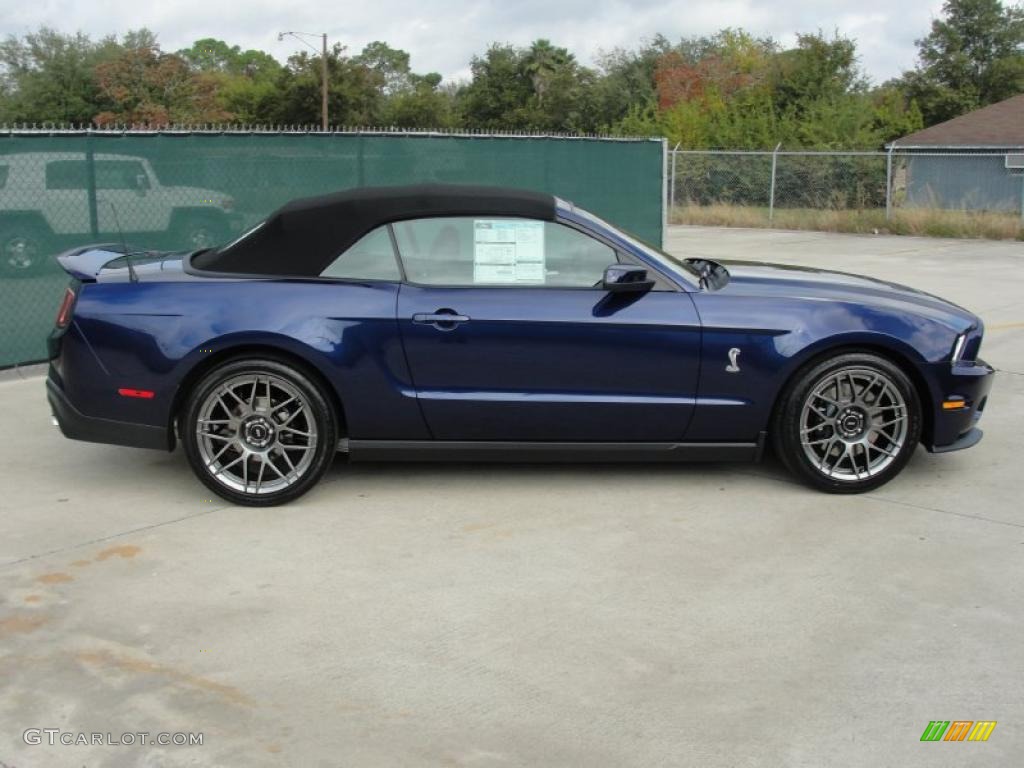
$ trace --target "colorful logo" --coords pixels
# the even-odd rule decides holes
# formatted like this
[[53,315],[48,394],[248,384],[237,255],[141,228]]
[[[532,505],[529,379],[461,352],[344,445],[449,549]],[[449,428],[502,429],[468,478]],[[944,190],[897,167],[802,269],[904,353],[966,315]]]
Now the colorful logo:
[[987,741],[996,725],[997,721],[930,721],[921,737],[920,741]]

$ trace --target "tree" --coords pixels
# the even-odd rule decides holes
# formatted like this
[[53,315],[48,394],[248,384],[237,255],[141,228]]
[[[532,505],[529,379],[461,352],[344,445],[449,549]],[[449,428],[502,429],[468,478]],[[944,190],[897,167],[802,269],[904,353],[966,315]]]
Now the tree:
[[184,59],[194,71],[246,77],[252,80],[265,80],[275,77],[282,67],[273,57],[264,52],[252,49],[243,51],[236,45],[232,46],[221,40],[210,38],[205,38],[195,42],[190,48],[178,51],[177,55]]
[[[790,50],[736,28],[672,42],[659,35],[632,48],[600,53],[596,70],[582,65],[569,50],[542,38],[525,47],[496,43],[471,60],[469,81],[445,84],[439,74],[414,72],[409,53],[376,40],[349,58],[339,44],[327,53],[329,116],[333,124],[565,132],[606,132],[665,137],[688,148],[765,149],[781,142],[790,148],[875,148],[924,124],[1024,90],[1024,14],[1019,7],[1005,8],[996,0],[947,0],[943,17],[921,43],[920,66],[899,82],[872,89],[859,68],[855,41],[837,35],[801,34]],[[0,122],[86,122],[158,125],[174,123],[320,124],[321,60],[319,53],[299,52],[282,65],[264,51],[248,50],[216,38],[203,38],[174,54],[161,51],[154,33],[144,29],[98,40],[43,30],[0,43]]]
[[225,112],[232,116],[232,122],[247,124],[268,124],[276,121],[280,94],[277,79],[254,79],[236,76],[222,78],[217,85],[216,99]]
[[210,95],[220,108],[222,117],[243,123],[256,123],[269,122],[275,109],[274,103],[277,90],[277,80],[283,68],[270,54],[256,50],[243,50],[239,47],[214,38],[205,38],[195,42],[192,46],[177,53],[189,66],[194,82]]
[[459,90],[457,100],[460,117],[465,125],[496,130],[534,130],[558,132],[587,132],[596,130],[598,124],[594,86],[598,77],[594,71],[580,65],[568,51],[541,38],[525,49],[507,45],[492,45],[483,57],[474,57],[471,63],[472,80]]
[[[598,55],[598,77],[594,89],[594,120],[604,131],[613,132],[620,130],[633,135],[653,135],[645,132],[651,128],[648,119],[654,112],[656,97],[654,83],[654,75],[660,58],[673,48],[668,40],[660,34],[649,41],[645,41],[635,50],[616,49]],[[630,124],[628,129],[622,121],[628,120]]]
[[1024,10],[1019,6],[1005,6],[998,0],[947,0],[943,6],[943,17],[932,22],[930,34],[918,41],[919,59],[916,69],[904,74],[901,85],[909,97],[917,102],[928,126],[1004,99],[1024,91]]
[[410,88],[393,94],[386,100],[383,110],[382,122],[386,125],[417,129],[448,129],[456,127],[456,117],[454,109],[455,97],[455,88],[441,86],[441,76],[435,72],[424,75],[410,74]]
[[822,101],[838,102],[853,94],[864,94],[869,86],[858,65],[855,40],[835,35],[831,40],[820,32],[816,34],[798,34],[796,48],[780,52],[775,58],[772,86],[775,94],[774,101],[778,112],[800,118]]
[[48,28],[41,28],[38,32],[29,34],[22,40],[9,36],[0,46],[0,63],[4,67],[3,88],[5,97],[0,103],[0,121],[25,122],[86,123],[96,114],[99,95],[94,73],[96,66],[111,55],[116,44],[109,38],[95,44],[85,34],[65,35]]
[[374,41],[365,46],[362,52],[353,58],[353,62],[366,67],[378,75],[381,81],[381,90],[383,94],[388,95],[406,92],[412,87],[410,63],[410,56],[406,51],[392,48],[382,41]]
[[699,100],[712,91],[725,99],[742,89],[751,87],[766,80],[769,60],[777,52],[773,40],[756,38],[740,30],[726,29],[713,36],[681,41],[678,45],[658,58],[654,75],[659,105],[663,109],[670,109],[681,100]]
[[163,53],[152,37],[140,36],[126,41],[124,48],[118,56],[97,66],[95,76],[103,108],[93,119],[99,125],[121,123],[154,126],[158,125],[221,122],[229,121],[234,117],[220,106],[217,97],[217,81],[207,73],[194,74],[185,59],[175,54]]
[[616,132],[644,135],[661,135],[690,149],[770,149],[780,142],[787,146],[825,149],[878,148],[906,127],[919,125],[920,115],[899,93],[890,89],[872,93],[858,66],[855,43],[838,35],[830,38],[822,34],[798,35],[797,46],[784,51],[769,38],[756,38],[740,30],[727,29],[711,36],[684,39],[673,45],[661,40],[652,68],[653,91],[647,103],[634,103],[626,114],[611,125]]
[[513,46],[493,44],[482,57],[475,55],[471,61],[471,81],[461,89],[458,98],[458,106],[463,123],[468,126],[489,129],[525,128],[524,111],[533,92],[533,86],[522,66],[522,52]]
[[538,39],[527,49],[520,52],[520,67],[532,87],[532,94],[521,113],[527,128],[557,132],[590,132],[596,130],[597,124],[593,114],[594,88],[597,76],[593,70],[580,66],[575,57],[566,48],[555,46],[545,39]]
[[538,39],[532,43],[528,51],[522,54],[522,66],[532,85],[537,102],[541,104],[552,80],[567,72],[571,72],[575,67],[575,58],[566,48],[553,46],[547,39]]
[[[328,111],[330,122],[336,125],[373,125],[378,124],[383,100],[380,75],[360,61],[343,55],[345,48],[336,43],[328,53]],[[287,124],[318,124],[320,120],[321,102],[321,59],[319,55],[309,55],[304,51],[290,57],[286,66],[281,72],[276,82],[277,97],[271,113],[265,117],[271,122]]]
[[873,90],[869,97],[871,108],[871,125],[879,145],[884,145],[923,128],[924,124],[923,116],[916,102],[908,100],[900,89],[887,85]]

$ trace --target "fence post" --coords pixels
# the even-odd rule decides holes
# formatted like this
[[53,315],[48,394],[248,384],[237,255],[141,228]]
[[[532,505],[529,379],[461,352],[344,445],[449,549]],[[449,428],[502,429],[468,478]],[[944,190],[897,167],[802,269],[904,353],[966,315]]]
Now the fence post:
[[677,152],[681,142],[677,142],[672,151],[672,155],[670,181],[670,202],[669,206],[670,214],[674,212],[675,204],[676,176],[676,170]]
[[363,133],[361,131],[356,135],[357,153],[357,187],[361,188],[365,186],[366,182],[365,164],[364,139]]
[[887,152],[886,175],[886,220],[890,221],[892,212],[892,160],[894,144],[890,144]]
[[779,142],[773,151],[772,156],[770,191],[769,216],[769,224],[773,221],[775,194],[776,178],[777,160],[778,152],[781,146],[781,142]]
[[85,141],[86,145],[85,159],[86,163],[86,178],[88,210],[90,226],[90,235],[95,238],[99,233],[97,203],[93,132],[91,128],[87,130]]
[[661,207],[661,245],[663,246],[667,243],[669,215],[669,185],[668,154],[667,138],[663,137],[659,139],[653,139],[661,144],[662,159],[661,168],[662,172]]

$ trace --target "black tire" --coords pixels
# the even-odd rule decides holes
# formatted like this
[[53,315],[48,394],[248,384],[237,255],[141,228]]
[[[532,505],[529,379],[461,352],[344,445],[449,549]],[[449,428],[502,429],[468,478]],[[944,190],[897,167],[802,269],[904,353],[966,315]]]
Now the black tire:
[[44,228],[31,222],[14,221],[0,223],[0,277],[11,278],[35,276],[45,272],[50,263],[49,255],[50,251],[48,234]]
[[[178,423],[188,461],[200,481],[216,494],[239,505],[263,507],[287,503],[309,491],[322,477],[331,465],[337,447],[337,420],[329,397],[311,377],[290,362],[269,357],[233,359],[210,371],[193,387]],[[251,407],[243,403],[250,378],[254,380]],[[306,438],[294,437],[296,426],[305,428]],[[222,460],[211,456],[212,446],[225,455]],[[302,451],[298,466],[293,466],[295,451]],[[241,392],[241,398],[229,395],[227,387]],[[198,422],[205,416],[208,420],[201,433]],[[250,472],[254,474],[259,470],[259,479],[254,485]],[[268,441],[255,446],[253,440]],[[244,472],[241,481],[234,473]],[[229,408],[236,416],[226,416]],[[218,401],[215,393],[223,392]]]
[[882,486],[898,474],[909,460],[920,440],[922,425],[921,403],[916,388],[903,370],[887,358],[869,352],[846,352],[812,363],[798,373],[781,396],[772,419],[771,436],[773,449],[787,469],[810,486],[831,493],[862,493]]

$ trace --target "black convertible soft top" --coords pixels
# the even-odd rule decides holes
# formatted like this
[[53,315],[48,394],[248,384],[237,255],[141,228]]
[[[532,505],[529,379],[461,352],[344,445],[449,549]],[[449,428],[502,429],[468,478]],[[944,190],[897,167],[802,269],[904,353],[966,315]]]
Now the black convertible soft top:
[[225,246],[198,253],[191,260],[189,266],[197,271],[292,277],[316,277],[343,252],[365,234],[383,224],[407,219],[443,216],[509,216],[554,221],[556,204],[553,195],[511,188],[462,185],[425,184],[421,185],[361,188],[292,201],[276,211],[247,235]]

